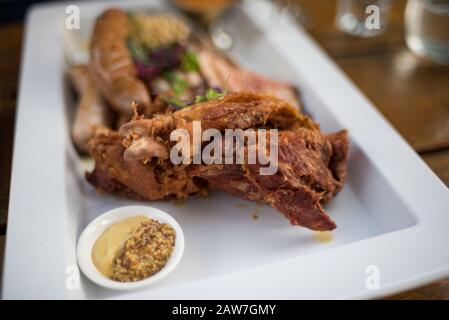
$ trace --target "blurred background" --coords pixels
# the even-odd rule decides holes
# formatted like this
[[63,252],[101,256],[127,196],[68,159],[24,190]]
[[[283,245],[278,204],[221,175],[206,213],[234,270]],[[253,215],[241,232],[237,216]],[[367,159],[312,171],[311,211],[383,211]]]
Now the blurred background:
[[[449,0],[273,0],[278,6],[278,14],[288,13],[294,17],[298,24],[303,26],[365,94],[447,186],[449,183]],[[0,164],[0,264],[2,260],[6,229],[15,113],[22,41],[24,30],[24,17],[28,6],[41,1],[31,0],[0,0],[0,88]],[[185,11],[208,31],[217,47],[225,50],[233,44],[232,35],[227,34],[225,25],[220,18],[222,14],[233,14],[225,11],[240,1],[228,0],[171,0],[172,4]],[[449,278],[415,290],[396,295],[391,299],[449,299]]]

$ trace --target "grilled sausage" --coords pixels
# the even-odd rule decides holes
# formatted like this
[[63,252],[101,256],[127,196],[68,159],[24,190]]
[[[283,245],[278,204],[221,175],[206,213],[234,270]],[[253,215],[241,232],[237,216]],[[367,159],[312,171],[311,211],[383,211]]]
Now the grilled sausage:
[[151,102],[148,90],[145,85],[137,76],[137,70],[131,57],[127,47],[127,39],[131,30],[131,26],[126,13],[118,9],[109,9],[102,14],[97,20],[95,25],[90,48],[90,62],[89,66],[95,83],[102,94],[111,105],[117,112],[131,115],[133,111],[130,106],[133,101],[139,104],[140,108],[147,114],[150,107]]
[[110,126],[112,117],[112,110],[108,107],[95,86],[94,85],[87,66],[83,65],[79,65],[71,68],[69,72],[69,76],[73,85],[78,92],[80,98],[76,109],[74,122],[71,129],[71,135],[76,147],[82,152],[86,152],[86,145],[89,139],[93,137],[95,128],[97,126]]

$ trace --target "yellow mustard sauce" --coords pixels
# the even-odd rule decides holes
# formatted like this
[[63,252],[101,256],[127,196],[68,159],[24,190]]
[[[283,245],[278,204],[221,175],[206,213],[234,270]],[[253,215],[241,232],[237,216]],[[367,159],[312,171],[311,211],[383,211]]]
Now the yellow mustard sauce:
[[134,216],[120,221],[114,224],[105,231],[96,241],[92,250],[92,260],[96,268],[104,275],[111,278],[113,271],[113,262],[118,253],[135,230],[136,231],[141,225],[143,222],[150,220],[148,217],[141,215],[137,216]]

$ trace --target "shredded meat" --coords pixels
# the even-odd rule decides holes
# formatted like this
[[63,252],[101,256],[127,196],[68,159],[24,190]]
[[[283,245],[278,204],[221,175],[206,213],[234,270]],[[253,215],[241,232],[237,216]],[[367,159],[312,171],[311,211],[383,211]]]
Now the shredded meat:
[[[163,199],[171,197],[182,198],[211,189],[218,189],[246,199],[264,202],[278,210],[294,225],[298,225],[314,230],[332,230],[337,226],[324,211],[322,204],[334,196],[342,188],[346,174],[346,161],[348,150],[348,139],[346,130],[328,135],[320,133],[319,126],[287,102],[268,94],[241,92],[229,94],[225,98],[200,104],[166,115],[155,116],[151,119],[136,119],[124,125],[118,132],[103,128],[97,131],[95,136],[88,144],[89,151],[96,160],[96,167],[92,173],[87,174],[88,181],[96,187],[108,192],[115,192],[133,198],[153,200]],[[194,120],[201,121],[202,130],[212,128],[222,131],[226,129],[267,129],[267,135],[271,129],[278,129],[278,171],[273,175],[260,175],[259,170],[263,165],[257,162],[251,164],[246,160],[241,164],[186,164],[174,165],[167,157],[174,142],[170,142],[170,134],[174,129],[183,128],[191,132]],[[251,146],[244,145],[245,154]],[[136,146],[143,145],[142,149],[136,150]],[[269,151],[271,140],[266,147]]]

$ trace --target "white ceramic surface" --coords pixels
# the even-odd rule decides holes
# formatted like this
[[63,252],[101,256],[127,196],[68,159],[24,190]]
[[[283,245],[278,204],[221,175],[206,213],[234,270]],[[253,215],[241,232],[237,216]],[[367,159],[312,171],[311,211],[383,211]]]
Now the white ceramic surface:
[[[176,267],[181,260],[184,250],[184,235],[182,230],[178,223],[167,213],[159,209],[147,206],[128,206],[124,207],[119,207],[108,211],[102,214],[92,221],[83,231],[78,241],[77,248],[77,257],[78,263],[83,273],[92,281],[98,285],[106,288],[120,290],[131,290],[143,288],[154,284],[169,275]],[[110,279],[102,274],[95,266],[92,259],[92,250],[95,243],[100,236],[110,227],[114,224],[122,220],[139,215],[143,215],[147,217],[169,225],[175,230],[176,235],[175,246],[171,256],[167,263],[159,272],[148,278],[134,282],[118,282]]]
[[[186,239],[185,254],[175,273],[150,287],[134,292],[120,292],[101,288],[82,276],[77,287],[67,286],[67,280],[73,267],[77,265],[76,242],[81,232],[99,213],[120,206],[140,203],[97,192],[85,182],[83,175],[85,163],[75,154],[68,135],[73,103],[64,79],[64,43],[61,28],[68,2],[34,6],[27,19],[18,105],[3,285],[3,297],[10,298],[123,299],[128,298],[148,299],[275,298],[372,298],[407,289],[449,275],[449,213],[449,192],[445,186],[352,83],[300,27],[287,14],[274,19],[273,7],[264,1],[246,1],[227,24],[236,41],[230,54],[242,65],[275,78],[290,81],[300,88],[305,108],[321,125],[326,133],[347,127],[351,141],[348,179],[343,191],[325,208],[338,225],[331,244],[322,244],[315,241],[311,231],[292,226],[272,208],[244,201],[226,194],[215,192],[207,199],[192,197],[181,206],[168,202],[152,202],[152,206],[170,213],[182,226]],[[83,28],[89,28],[95,16],[109,5],[119,5],[135,10],[140,8],[165,9],[163,1],[132,0],[124,2],[91,1],[79,3]],[[372,270],[377,270],[379,287],[369,285]],[[255,210],[260,217],[256,220],[250,217]]]

